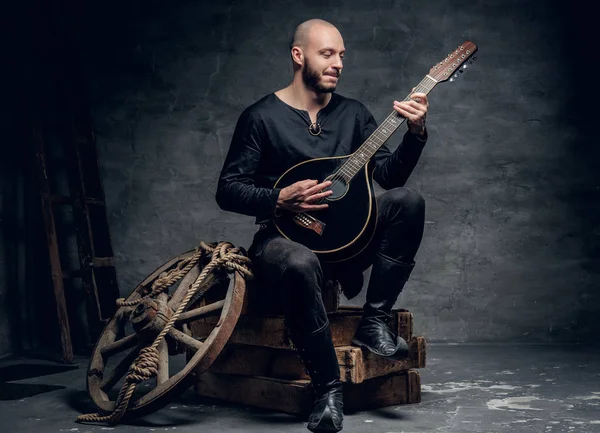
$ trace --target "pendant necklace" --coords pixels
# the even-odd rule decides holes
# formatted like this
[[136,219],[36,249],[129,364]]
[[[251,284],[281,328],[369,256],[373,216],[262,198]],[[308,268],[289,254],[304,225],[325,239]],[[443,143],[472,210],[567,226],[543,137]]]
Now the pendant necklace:
[[308,129],[310,134],[314,136],[319,136],[322,131],[321,125],[319,123],[315,122],[314,122],[310,124]]

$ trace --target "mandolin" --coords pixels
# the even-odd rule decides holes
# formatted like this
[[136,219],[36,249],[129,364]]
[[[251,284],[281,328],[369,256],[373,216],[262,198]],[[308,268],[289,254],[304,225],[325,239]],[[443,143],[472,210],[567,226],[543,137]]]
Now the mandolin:
[[[301,180],[316,179],[320,182],[328,180],[332,182],[326,190],[331,190],[332,194],[316,203],[328,203],[328,208],[320,211],[299,213],[283,212],[273,220],[277,229],[284,237],[304,245],[315,253],[324,262],[343,262],[355,256],[365,249],[374,235],[377,218],[377,211],[372,178],[374,164],[370,163],[377,150],[382,146],[406,119],[394,110],[392,112],[353,154],[345,156],[312,159],[300,163],[287,170],[275,183],[275,188],[283,188]],[[477,47],[474,43],[467,41],[458,47],[443,60],[431,68],[429,72],[413,90],[416,92],[428,94],[437,84],[456,78],[474,58]],[[410,100],[410,93],[404,100]]]

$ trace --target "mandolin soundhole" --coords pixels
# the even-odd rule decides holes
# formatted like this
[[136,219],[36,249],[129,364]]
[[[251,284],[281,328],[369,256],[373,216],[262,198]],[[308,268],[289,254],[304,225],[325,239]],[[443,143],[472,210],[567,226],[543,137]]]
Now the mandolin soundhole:
[[[329,201],[333,201],[341,199],[347,193],[348,189],[348,184],[342,179],[338,178],[334,178],[331,185],[325,190],[333,190],[333,194],[326,198]],[[329,177],[325,180],[331,180]]]

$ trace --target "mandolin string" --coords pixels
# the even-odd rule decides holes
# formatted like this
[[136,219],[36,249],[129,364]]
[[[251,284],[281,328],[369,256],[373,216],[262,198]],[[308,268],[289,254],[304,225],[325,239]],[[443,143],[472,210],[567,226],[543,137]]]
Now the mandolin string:
[[[365,142],[369,140],[372,137],[376,138],[382,143],[376,148],[375,152],[382,146],[389,137],[386,138],[379,130],[393,118],[401,117],[403,119],[400,125],[394,125],[397,129],[406,119],[394,110],[386,118],[373,133],[369,136]],[[347,164],[350,170],[355,169],[352,164],[351,159],[355,156],[351,155],[348,159],[329,180],[333,182],[344,179],[344,175],[348,176],[350,181],[354,175],[350,176],[352,173],[347,173],[344,168]],[[420,92],[427,93],[433,88],[428,88],[426,85],[422,84],[426,77],[415,87],[414,91],[404,98],[404,102],[411,100],[410,96],[414,93],[418,93]],[[327,199],[326,197],[318,200],[313,204],[323,204]],[[359,163],[359,170],[367,163]],[[375,153],[366,160],[368,161]]]
[[[354,161],[350,160],[354,157],[350,156],[348,159],[329,180],[333,182],[344,179],[344,177],[349,177],[348,181],[352,179],[356,173],[352,174],[353,170],[359,171],[365,163],[356,162],[359,166],[358,170],[354,166]],[[367,140],[368,141],[371,137],[375,138],[383,144],[386,140],[385,136],[380,136],[379,127],[387,126],[392,117],[403,117],[394,111],[388,115],[380,125],[371,135]],[[315,204],[322,204],[328,199],[325,197],[316,201]],[[416,93],[426,89],[421,89],[420,86],[416,86],[415,91]],[[406,101],[410,100],[410,95],[403,100]],[[351,173],[349,173],[345,170],[349,168]],[[404,123],[405,117],[400,124]]]
[[[337,180],[343,180],[345,176],[349,178],[348,182],[365,166],[378,150],[392,134],[387,137],[379,131],[383,126],[393,118],[403,118],[399,125],[395,125],[392,121],[394,131],[403,124],[406,119],[394,110],[384,120],[359,148],[361,147],[372,138],[375,138],[382,142],[380,143],[372,154],[368,157],[366,162],[357,161],[358,165],[358,169],[353,166],[356,152],[353,153],[340,167],[329,180],[333,182]],[[403,100],[409,102],[411,94],[421,92],[428,94],[438,82],[427,74],[409,95]],[[470,55],[463,60],[459,62],[458,66],[454,68],[453,73],[472,56]],[[314,204],[322,204],[328,199],[325,197],[314,202]],[[349,169],[350,173],[346,172],[344,168]]]
[[[369,138],[373,137],[374,138],[381,142],[381,144],[378,148],[389,138],[382,134],[380,131],[383,127],[388,126],[392,118],[399,118],[399,117],[403,119],[401,123],[403,123],[405,119],[394,110],[381,124],[373,133]],[[420,84],[415,88],[415,93],[422,91],[430,91],[427,87]],[[342,172],[344,174],[348,175],[349,174],[343,171],[344,163],[338,172],[337,176],[333,176],[338,179],[343,176],[338,173]],[[359,166],[358,169],[360,170],[365,163],[358,161]],[[409,102],[411,93],[403,100]],[[351,169],[357,169],[351,164],[355,161],[351,161],[349,165]],[[355,174],[350,177],[352,177],[357,173],[353,173]],[[396,127],[395,125],[392,127]],[[369,157],[367,160],[371,158]]]
[[[381,124],[373,133],[369,138],[373,137],[381,141],[381,145],[377,147],[380,148],[387,139],[379,130],[382,126],[390,126],[388,125],[392,118],[402,117],[402,125],[406,119],[395,111],[393,111]],[[333,181],[339,180],[344,178],[344,176],[352,178],[356,173],[350,177],[351,173],[347,173],[344,168],[345,166],[350,167],[350,171],[357,168],[352,165],[353,161],[349,160],[353,157],[351,156],[348,161],[341,166],[337,173],[332,176],[330,180]],[[427,94],[433,87],[429,88],[422,84],[425,79],[424,79],[415,87],[415,91],[411,93],[403,100],[408,102],[412,93],[417,93],[423,91]],[[327,198],[322,198],[315,202],[317,204],[322,204]],[[365,163],[358,162],[360,169]],[[393,125],[396,128],[401,125]]]

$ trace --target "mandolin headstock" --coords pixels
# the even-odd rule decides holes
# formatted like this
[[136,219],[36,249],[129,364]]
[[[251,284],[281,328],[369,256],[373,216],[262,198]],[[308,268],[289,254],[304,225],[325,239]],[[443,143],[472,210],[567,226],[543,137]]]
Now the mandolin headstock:
[[451,81],[466,69],[468,64],[475,60],[474,54],[479,49],[472,41],[466,41],[459,46],[443,60],[431,68],[428,75],[439,83],[449,80]]

